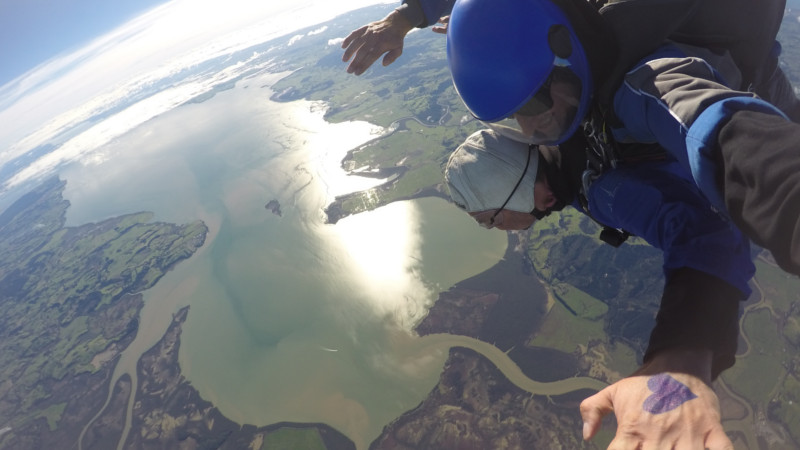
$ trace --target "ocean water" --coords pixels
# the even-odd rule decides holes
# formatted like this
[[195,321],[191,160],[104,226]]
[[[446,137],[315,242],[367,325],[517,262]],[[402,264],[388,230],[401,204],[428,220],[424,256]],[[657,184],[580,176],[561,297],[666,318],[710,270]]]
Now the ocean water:
[[[270,102],[268,85],[279,77],[273,73],[248,79],[202,103],[184,105],[142,125],[105,146],[89,164],[71,166],[61,174],[67,179],[68,225],[74,225],[141,210],[154,211],[155,220],[182,223],[202,218],[211,229],[204,247],[146,292],[140,332],[117,367],[117,375],[133,372],[138,356],[160,338],[177,307],[191,306],[181,339],[180,369],[196,389],[232,420],[258,426],[282,421],[323,422],[341,430],[364,449],[388,422],[418,404],[435,385],[447,354],[448,345],[421,345],[412,330],[442,290],[490,267],[502,257],[506,246],[505,232],[486,232],[446,200],[432,198],[400,202],[325,225],[323,209],[336,195],[367,188],[382,181],[348,176],[339,165],[348,150],[380,135],[381,129],[365,122],[327,124],[323,119],[324,104],[301,101],[285,104]],[[281,202],[280,217],[264,207],[271,199]]]

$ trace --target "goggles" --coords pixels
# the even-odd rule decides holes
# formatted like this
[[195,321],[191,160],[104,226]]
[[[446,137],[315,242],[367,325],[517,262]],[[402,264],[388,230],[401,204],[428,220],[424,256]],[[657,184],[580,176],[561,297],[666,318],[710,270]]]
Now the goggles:
[[581,120],[578,114],[582,92],[580,80],[569,68],[556,66],[545,81],[529,99],[520,107],[505,118],[495,122],[486,122],[488,126],[497,132],[513,140],[529,144],[536,144],[553,145],[564,141],[575,128],[575,124]]
[[[551,74],[539,89],[522,107],[517,110],[514,114],[519,114],[525,116],[535,116],[543,113],[549,110],[553,107],[553,100],[550,91],[553,75]],[[508,118],[513,118],[513,115]]]

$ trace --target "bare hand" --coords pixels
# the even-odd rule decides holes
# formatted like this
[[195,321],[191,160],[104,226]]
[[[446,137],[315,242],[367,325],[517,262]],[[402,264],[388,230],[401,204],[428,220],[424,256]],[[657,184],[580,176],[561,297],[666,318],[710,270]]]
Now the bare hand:
[[353,58],[346,70],[356,75],[362,75],[379,57],[385,53],[382,63],[384,67],[392,63],[403,53],[403,42],[406,35],[413,27],[401,13],[394,11],[382,19],[368,24],[350,33],[343,42],[341,47],[345,49],[342,61],[346,62]]
[[584,422],[583,438],[588,441],[596,434],[604,416],[613,411],[617,417],[618,425],[615,437],[609,446],[609,450],[656,448],[731,450],[735,449],[721,426],[718,398],[702,375],[698,376],[689,373],[660,371],[663,365],[656,364],[652,366],[644,366],[637,373],[610,386],[583,401],[579,406]]

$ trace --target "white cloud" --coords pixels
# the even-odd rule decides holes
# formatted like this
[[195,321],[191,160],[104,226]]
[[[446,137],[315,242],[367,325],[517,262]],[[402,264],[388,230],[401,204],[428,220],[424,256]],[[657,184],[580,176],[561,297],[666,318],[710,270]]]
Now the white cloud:
[[328,46],[340,46],[344,40],[344,38],[343,38],[339,37],[341,38],[336,38],[328,40]]
[[294,44],[300,40],[305,36],[303,35],[295,35],[288,41],[287,45],[290,46]]
[[328,28],[327,26],[323,26],[319,28],[311,31],[306,34],[309,36],[320,34],[326,31]]

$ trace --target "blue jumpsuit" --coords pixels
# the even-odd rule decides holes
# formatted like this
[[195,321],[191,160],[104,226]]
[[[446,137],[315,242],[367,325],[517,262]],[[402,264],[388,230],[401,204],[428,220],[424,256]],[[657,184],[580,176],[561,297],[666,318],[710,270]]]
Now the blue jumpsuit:
[[683,267],[688,267],[714,276],[737,288],[746,297],[750,292],[748,282],[754,274],[754,267],[751,261],[749,242],[736,227],[713,209],[700,193],[694,184],[684,176],[684,172],[678,163],[672,162],[649,162],[627,165],[621,164],[615,169],[607,171],[591,184],[587,197],[589,213],[599,222],[612,227],[625,230],[643,239],[654,247],[663,251],[665,276],[668,280],[673,271]]

